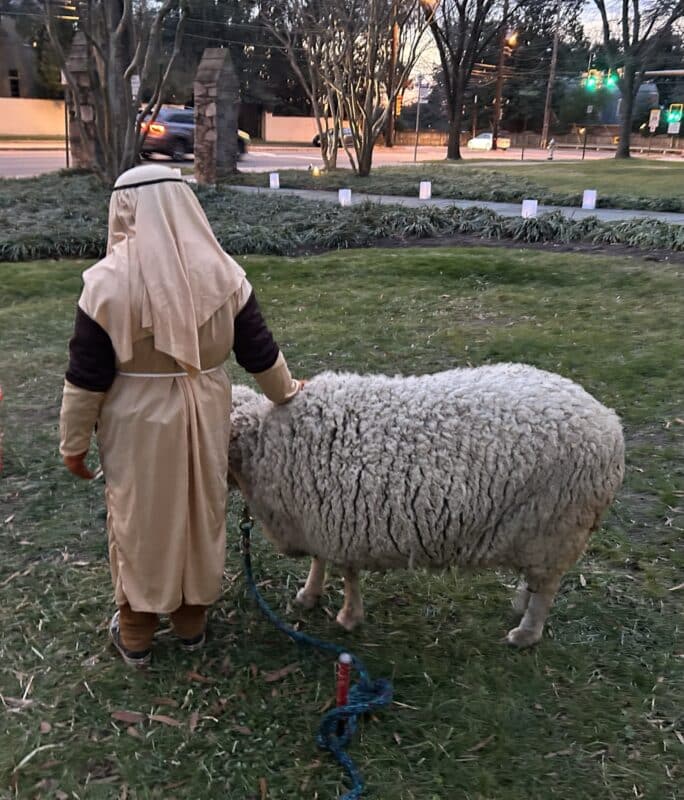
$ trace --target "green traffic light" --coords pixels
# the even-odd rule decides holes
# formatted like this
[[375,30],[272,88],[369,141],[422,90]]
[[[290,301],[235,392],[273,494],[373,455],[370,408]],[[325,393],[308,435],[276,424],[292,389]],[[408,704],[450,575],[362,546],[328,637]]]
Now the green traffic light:
[[597,87],[597,81],[595,77],[592,76],[586,79],[586,87],[588,91],[595,91]]
[[618,79],[616,74],[609,73],[606,79],[606,84],[607,88],[612,89],[617,87]]

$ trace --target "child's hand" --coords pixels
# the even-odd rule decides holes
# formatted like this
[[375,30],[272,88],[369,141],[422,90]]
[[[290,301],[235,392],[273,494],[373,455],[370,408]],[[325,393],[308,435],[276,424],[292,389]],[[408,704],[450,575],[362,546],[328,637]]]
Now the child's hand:
[[63,462],[69,471],[76,476],[86,480],[90,480],[94,478],[94,475],[85,464],[85,459],[87,455],[87,450],[79,455],[63,457]]

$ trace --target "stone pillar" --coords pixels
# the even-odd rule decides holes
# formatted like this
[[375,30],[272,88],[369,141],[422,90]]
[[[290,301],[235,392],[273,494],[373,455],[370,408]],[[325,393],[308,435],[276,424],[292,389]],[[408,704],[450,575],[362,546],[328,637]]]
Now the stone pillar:
[[[78,98],[74,98],[71,86],[66,86],[66,99],[69,122],[69,146],[72,158],[72,166],[90,169],[95,168],[95,144],[96,140],[95,123],[95,107],[88,60],[88,47],[85,36],[82,32],[78,32],[74,37],[66,66],[68,72],[72,77],[77,86]],[[77,101],[80,106],[81,122],[78,122]]]
[[227,48],[206,48],[194,79],[194,97],[195,131],[194,138],[195,176],[199,184],[218,184],[237,171],[237,124],[239,105],[239,83]]

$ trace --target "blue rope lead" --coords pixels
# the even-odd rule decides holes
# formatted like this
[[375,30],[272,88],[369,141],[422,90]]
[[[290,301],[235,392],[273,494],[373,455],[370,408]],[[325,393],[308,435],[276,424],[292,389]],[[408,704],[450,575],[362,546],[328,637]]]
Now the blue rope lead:
[[[342,796],[341,800],[355,800],[361,797],[364,787],[363,777],[345,750],[356,730],[359,716],[374,711],[390,704],[393,696],[392,684],[386,679],[371,680],[369,674],[362,661],[352,654],[352,664],[359,674],[360,681],[350,687],[348,704],[329,710],[322,718],[316,740],[319,747],[329,751],[350,777],[353,789]],[[281,621],[262,597],[257,588],[253,576],[251,560],[250,537],[253,521],[245,507],[240,524],[247,587],[264,615],[282,632],[299,644],[305,644],[318,649],[339,655],[347,651],[341,646],[321,640],[296,630]]]

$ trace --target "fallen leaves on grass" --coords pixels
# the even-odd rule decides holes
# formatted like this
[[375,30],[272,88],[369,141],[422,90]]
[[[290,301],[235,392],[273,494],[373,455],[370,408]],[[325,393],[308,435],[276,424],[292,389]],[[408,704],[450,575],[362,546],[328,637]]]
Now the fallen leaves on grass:
[[17,698],[0,695],[0,699],[4,705],[10,708],[10,710],[20,711],[30,707],[35,703],[32,699]]
[[282,679],[283,678],[299,669],[299,663],[292,663],[282,668],[269,672],[262,673],[263,679],[266,683],[271,683]]
[[42,745],[29,752],[18,764],[14,769],[14,773],[18,772],[21,768],[25,766],[34,756],[41,752],[46,750],[55,748],[61,746],[56,744],[48,744],[46,745]]
[[332,708],[335,704],[335,697],[330,697],[320,708],[318,713],[322,714],[326,712]]
[[111,717],[118,721],[131,724],[146,720],[146,714],[138,712],[123,710],[119,710],[112,712]]
[[191,670],[186,675],[187,679],[192,682],[196,682],[204,684],[212,684],[216,682],[212,677],[204,676],[197,672]]
[[152,714],[148,716],[148,720],[158,722],[165,725],[175,727],[181,727],[183,723],[167,715],[152,715]]
[[573,751],[571,748],[553,752],[545,754],[544,758],[546,759],[563,756],[572,755]]
[[13,573],[0,584],[0,588],[4,587],[17,577],[24,577],[31,573],[33,567],[29,567],[23,571],[17,571]]
[[471,753],[476,752],[483,749],[496,737],[492,734],[468,749],[466,752]]
[[111,713],[112,719],[131,725],[147,720],[160,723],[166,725],[176,727],[181,727],[184,723],[170,716],[161,714],[147,714],[140,712],[122,710],[118,710]]
[[153,705],[162,706],[166,706],[176,708],[178,708],[178,702],[171,698],[160,697],[156,697],[151,700]]
[[199,712],[195,711],[191,713],[188,722],[188,726],[191,733],[194,733],[197,727],[199,720],[199,716],[200,718]]
[[252,735],[253,731],[249,727],[240,725],[235,725],[230,729],[236,732],[247,736]]

